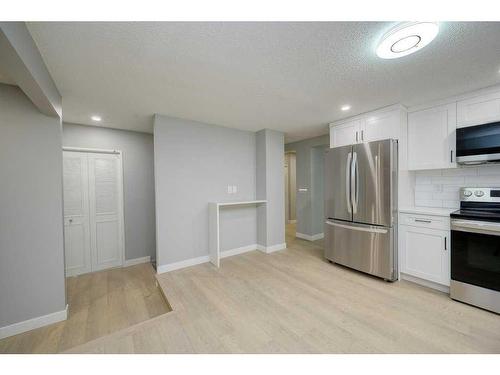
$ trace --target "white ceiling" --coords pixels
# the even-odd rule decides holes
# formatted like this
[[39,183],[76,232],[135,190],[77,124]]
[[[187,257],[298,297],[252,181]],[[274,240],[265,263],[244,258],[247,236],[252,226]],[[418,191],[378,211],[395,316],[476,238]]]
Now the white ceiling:
[[[379,38],[394,23],[386,22],[256,23],[47,23],[28,23],[29,29],[63,97],[63,121],[92,125],[91,114],[102,115],[102,126],[148,132],[152,132],[152,115],[157,113],[247,130],[274,129],[286,132],[288,141],[326,134],[328,122],[396,103],[412,105],[500,83],[500,23],[442,23],[438,37],[426,48],[410,56],[393,60],[381,60],[373,53]],[[340,106],[347,103],[353,107],[349,112],[340,112]]]

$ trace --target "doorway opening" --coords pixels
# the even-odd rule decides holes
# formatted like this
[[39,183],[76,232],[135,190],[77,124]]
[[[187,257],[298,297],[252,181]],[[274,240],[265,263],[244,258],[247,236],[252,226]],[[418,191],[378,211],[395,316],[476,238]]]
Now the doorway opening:
[[288,243],[295,239],[297,218],[296,213],[296,190],[297,192],[296,183],[296,154],[293,150],[289,152],[285,152],[284,163],[284,174],[285,182],[284,180],[285,192],[285,231]]

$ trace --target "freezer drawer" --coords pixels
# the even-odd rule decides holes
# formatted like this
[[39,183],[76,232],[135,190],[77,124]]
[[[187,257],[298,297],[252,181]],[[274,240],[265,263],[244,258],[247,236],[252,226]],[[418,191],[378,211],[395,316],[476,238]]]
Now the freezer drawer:
[[397,268],[397,261],[396,242],[394,228],[390,227],[382,227],[328,219],[325,223],[325,257],[333,262],[364,272],[389,280],[396,280],[398,275]]

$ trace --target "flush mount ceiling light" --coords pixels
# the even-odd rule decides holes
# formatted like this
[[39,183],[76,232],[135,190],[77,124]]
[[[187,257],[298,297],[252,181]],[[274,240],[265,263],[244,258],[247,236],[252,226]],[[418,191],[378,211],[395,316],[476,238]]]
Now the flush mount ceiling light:
[[347,111],[352,107],[349,105],[343,105],[341,108],[342,111]]
[[433,22],[406,22],[397,25],[386,33],[382,38],[377,48],[376,52],[379,57],[385,59],[392,59],[406,56],[419,50],[426,46],[435,38],[439,31],[439,27],[437,23]]
[[102,119],[100,116],[94,115],[90,117],[92,118],[91,119],[96,122],[100,122]]

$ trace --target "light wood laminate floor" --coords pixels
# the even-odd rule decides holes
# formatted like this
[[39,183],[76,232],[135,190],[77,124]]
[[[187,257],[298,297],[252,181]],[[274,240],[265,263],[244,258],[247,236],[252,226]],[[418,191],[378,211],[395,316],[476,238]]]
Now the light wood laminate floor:
[[67,295],[69,307],[69,316],[66,321],[54,324],[4,339],[0,341],[0,353],[53,353],[60,352],[134,325],[170,311],[169,307],[156,283],[155,272],[151,264],[141,264],[125,268],[118,268],[67,278]]
[[[74,348],[69,352],[86,353],[500,353],[500,316],[468,305],[453,301],[445,294],[404,281],[390,283],[326,262],[322,256],[322,248],[319,244],[297,239],[287,234],[288,249],[269,254],[254,251],[223,259],[219,270],[208,263],[160,275],[158,279],[174,311]],[[291,233],[294,226],[287,226]]]

